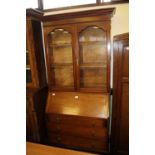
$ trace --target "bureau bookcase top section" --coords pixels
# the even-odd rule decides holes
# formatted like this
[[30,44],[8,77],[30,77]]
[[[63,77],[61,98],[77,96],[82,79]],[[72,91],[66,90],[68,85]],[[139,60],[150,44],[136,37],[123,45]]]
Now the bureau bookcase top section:
[[110,9],[100,10],[93,11],[80,13],[70,14],[59,16],[61,18],[56,18],[56,15],[45,17],[43,22],[44,28],[44,37],[46,56],[48,80],[49,89],[53,91],[59,90],[60,91],[69,91],[92,92],[100,92],[109,93],[110,82],[110,39],[111,17],[114,11],[114,7]]

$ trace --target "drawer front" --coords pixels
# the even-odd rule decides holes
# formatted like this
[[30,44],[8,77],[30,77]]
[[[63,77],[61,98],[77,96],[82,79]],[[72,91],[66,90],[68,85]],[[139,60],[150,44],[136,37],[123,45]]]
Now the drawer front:
[[103,152],[108,150],[108,143],[106,143],[100,140],[101,141],[97,140],[84,138],[74,136],[66,135],[54,134],[50,134],[49,137],[49,143],[52,145],[64,146],[69,148],[82,149],[86,150],[99,152]]
[[60,123],[64,124],[63,123],[70,126],[71,125],[76,127],[77,126],[88,127],[92,127],[107,128],[107,119],[97,118],[85,117],[81,117],[68,115],[52,114],[48,114],[46,115],[47,123],[51,122],[51,123],[55,122]]
[[71,125],[68,125],[60,123],[56,123],[52,122],[54,123],[49,123],[47,124],[47,128],[49,133],[63,134],[65,135],[80,136],[80,137],[87,138],[100,139],[106,142],[108,141],[108,132],[106,128],[100,128],[92,127],[94,128],[90,127],[91,128],[87,127],[84,127],[80,126],[76,127]]

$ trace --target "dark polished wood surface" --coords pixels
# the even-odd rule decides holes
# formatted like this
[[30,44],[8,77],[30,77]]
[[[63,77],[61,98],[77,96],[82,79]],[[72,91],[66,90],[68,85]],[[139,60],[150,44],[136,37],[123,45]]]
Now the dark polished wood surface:
[[129,154],[129,34],[123,34],[114,37],[114,74],[113,81],[114,79],[113,95],[113,99],[112,118],[112,142],[111,144],[112,150],[113,155],[118,154],[125,155]]

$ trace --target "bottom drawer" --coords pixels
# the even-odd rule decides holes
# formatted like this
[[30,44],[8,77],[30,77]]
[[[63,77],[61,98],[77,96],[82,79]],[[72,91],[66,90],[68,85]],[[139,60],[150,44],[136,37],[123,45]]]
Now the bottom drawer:
[[64,146],[65,147],[78,149],[91,151],[100,152],[106,152],[108,149],[108,143],[105,142],[100,140],[89,139],[80,137],[71,136],[65,135],[64,135],[53,134],[49,135],[49,141],[50,145]]

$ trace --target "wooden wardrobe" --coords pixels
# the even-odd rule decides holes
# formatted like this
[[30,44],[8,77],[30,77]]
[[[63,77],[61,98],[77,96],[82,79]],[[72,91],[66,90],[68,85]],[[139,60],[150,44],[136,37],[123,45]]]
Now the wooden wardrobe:
[[129,35],[128,33],[126,34],[119,35],[114,37],[114,55],[113,60],[114,58],[114,64],[113,69],[114,67],[113,84],[113,96],[112,115],[112,137],[111,150],[114,155],[128,155],[129,153]]
[[46,55],[48,82],[49,89],[46,107],[46,121],[48,144],[50,145],[94,152],[103,153],[109,151],[109,108],[110,78],[110,40],[111,18],[115,10],[114,8],[110,8],[106,9],[101,9],[54,15],[48,15],[43,17],[44,38]]

